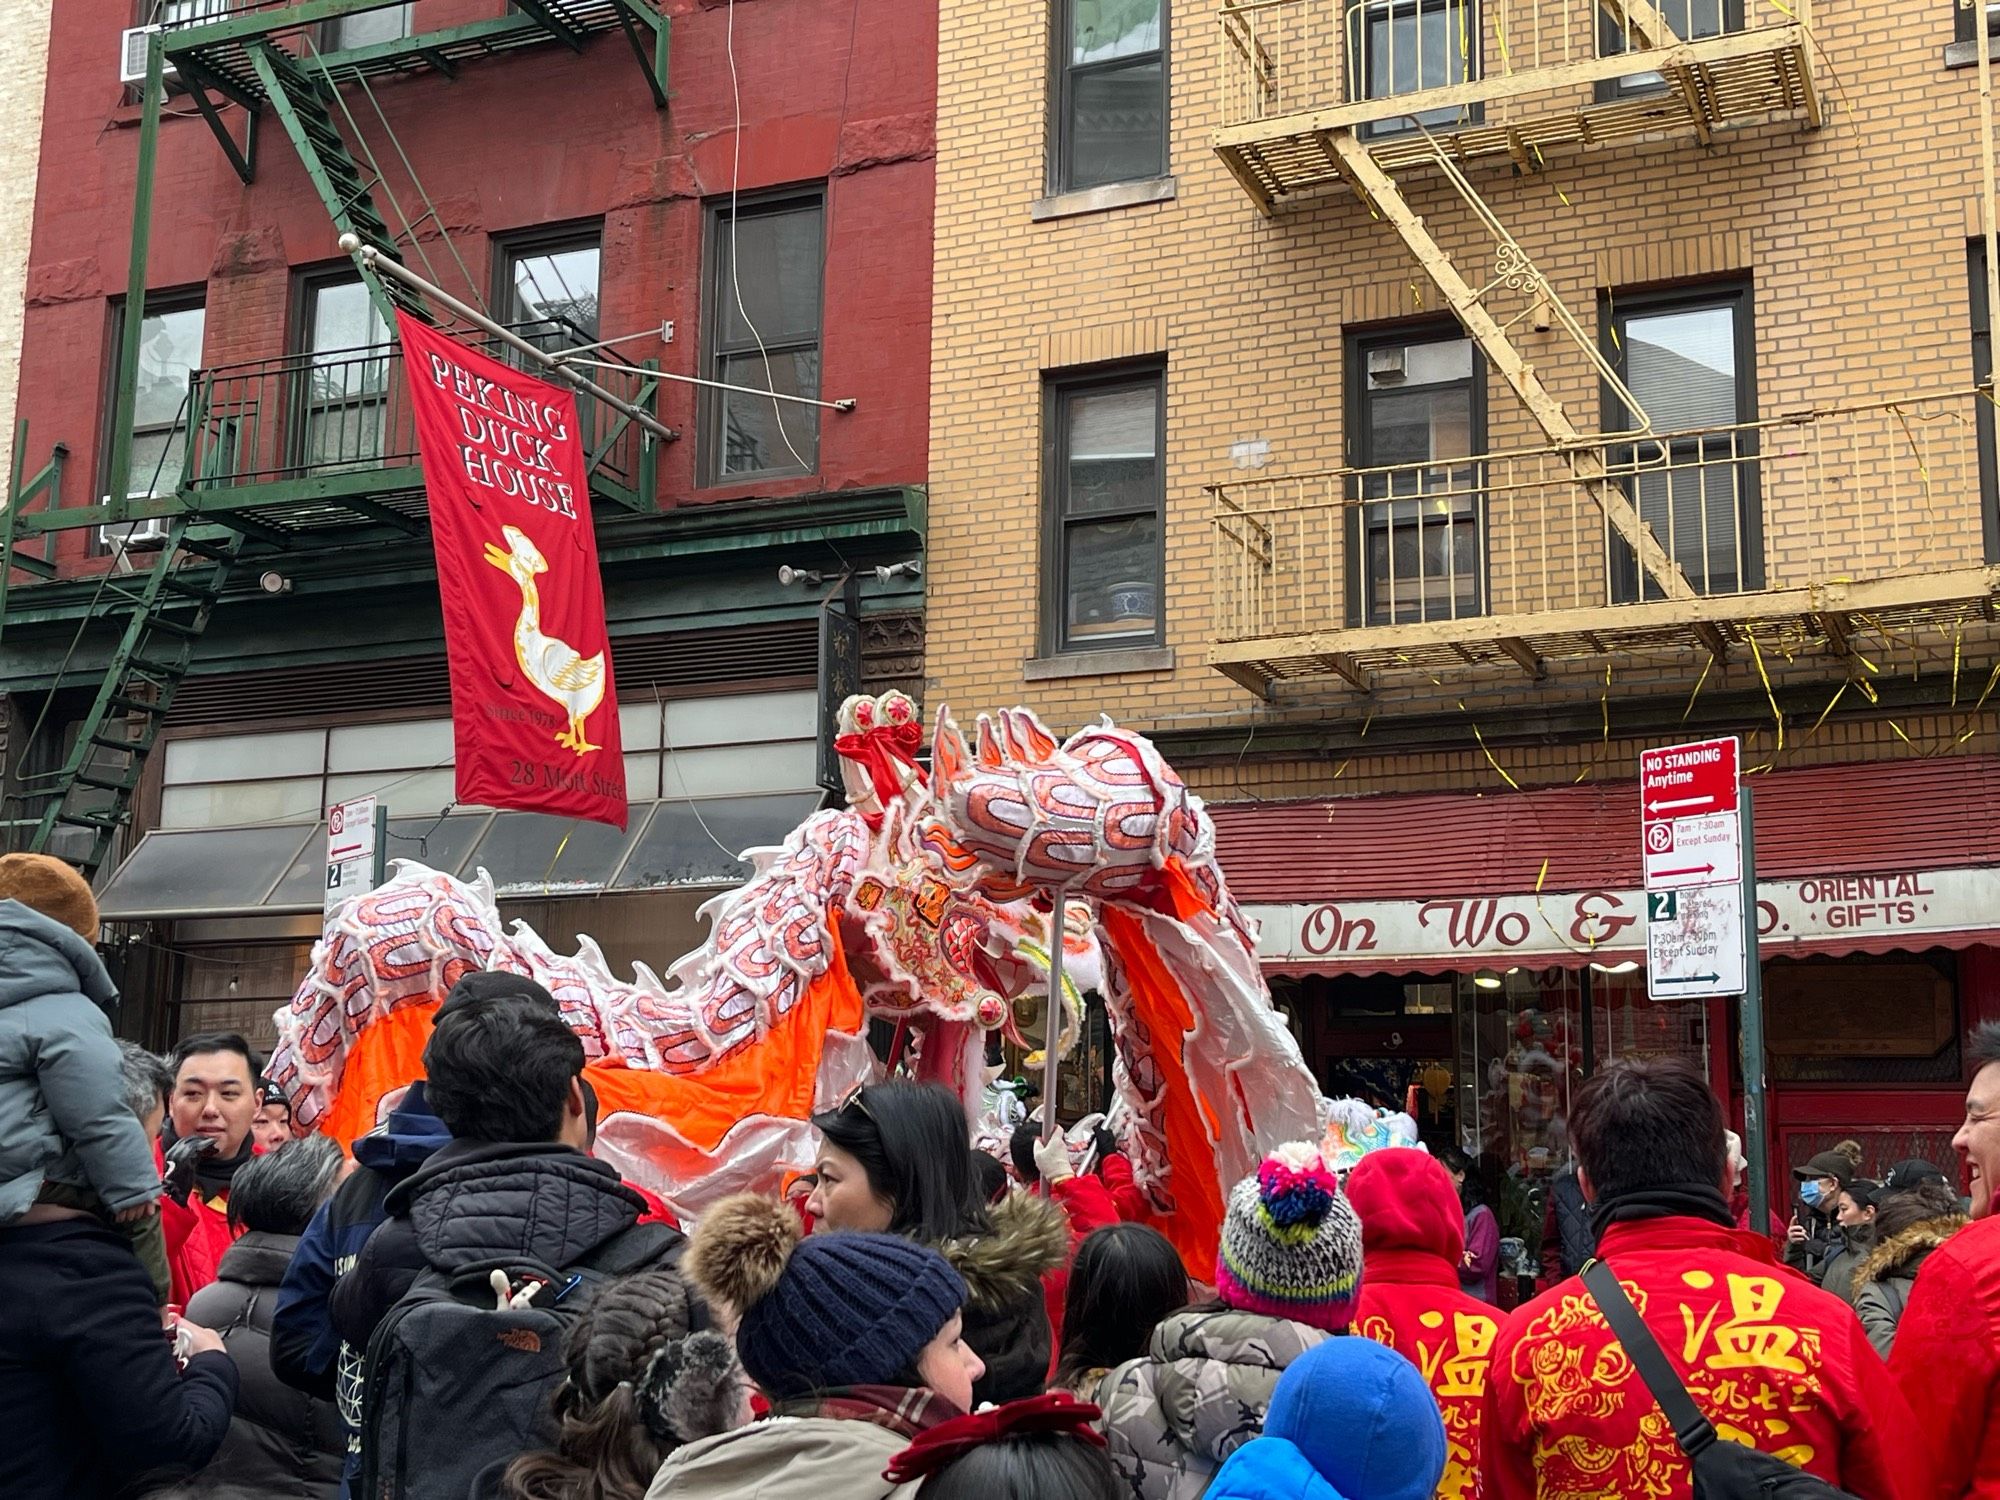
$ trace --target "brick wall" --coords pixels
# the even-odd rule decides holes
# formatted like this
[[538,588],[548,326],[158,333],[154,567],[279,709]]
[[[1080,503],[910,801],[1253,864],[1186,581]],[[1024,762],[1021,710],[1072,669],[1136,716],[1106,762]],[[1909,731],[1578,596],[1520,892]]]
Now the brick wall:
[[[24,297],[33,215],[52,0],[10,0],[4,27],[0,27],[0,477],[11,472]],[[30,472],[40,466],[31,453],[23,458]]]
[[[1211,535],[1208,484],[1336,467],[1344,461],[1344,337],[1355,326],[1449,314],[1396,232],[1344,193],[1260,216],[1213,151],[1222,43],[1215,0],[1170,6],[1172,199],[1037,223],[1029,207],[1045,193],[1051,10],[943,0],[940,49],[927,654],[929,696],[964,711],[1026,702],[1065,730],[1100,712],[1164,733],[1215,736],[1265,723],[1456,715],[1428,765],[1357,755],[1341,780],[1368,790],[1502,784],[1473,733],[1506,747],[1523,713],[1560,708],[1605,719],[1601,733],[1559,732],[1518,753],[1531,778],[1567,781],[1595,759],[1629,777],[1637,749],[1617,734],[1635,704],[1733,702],[1797,695],[1782,752],[1767,708],[1738,708],[1730,725],[1769,741],[1748,751],[1773,765],[1914,752],[1887,724],[1938,754],[1991,742],[1985,699],[1970,741],[1957,738],[1995,663],[2000,637],[1985,619],[1887,632],[1859,674],[1871,684],[1954,681],[1931,729],[1848,690],[1807,747],[1807,731],[1850,670],[1799,630],[1776,628],[1719,665],[1680,645],[1552,671],[1544,681],[1498,672],[1409,675],[1366,698],[1334,687],[1264,706],[1203,662],[1228,585]],[[1978,224],[1976,74],[1943,65],[1954,24],[1949,0],[1819,6],[1812,25],[1825,127],[1774,124],[1718,135],[1712,148],[1661,140],[1555,155],[1538,175],[1482,165],[1471,178],[1593,338],[1603,294],[1732,274],[1753,284],[1757,400],[1761,416],[1971,387],[1966,241]],[[1047,370],[1136,355],[1163,355],[1167,369],[1166,667],[1070,678],[1026,669],[1038,656],[1043,376]],[[1869,567],[1973,567],[1985,562],[1967,401],[1933,424],[1879,416],[1868,440],[1895,465],[1848,464],[1834,483],[1767,482],[1763,503],[1767,583],[1819,585]],[[1491,531],[1493,597],[1504,607],[1533,608],[1532,582],[1602,595],[1602,519],[1562,486]],[[1491,247],[1462,202],[1434,176],[1402,174],[1404,194],[1471,281],[1491,276]],[[1596,372],[1564,339],[1522,325],[1515,342],[1586,433],[1601,423]],[[1198,774],[1217,796],[1333,791],[1338,765],[1266,758],[1252,743],[1242,759]],[[1539,433],[1497,375],[1487,380],[1489,450],[1539,443]],[[1302,622],[1341,625],[1343,604],[1330,571],[1297,575],[1326,585],[1284,600]],[[1255,477],[1232,467],[1231,445],[1254,438],[1270,444],[1269,467]]]

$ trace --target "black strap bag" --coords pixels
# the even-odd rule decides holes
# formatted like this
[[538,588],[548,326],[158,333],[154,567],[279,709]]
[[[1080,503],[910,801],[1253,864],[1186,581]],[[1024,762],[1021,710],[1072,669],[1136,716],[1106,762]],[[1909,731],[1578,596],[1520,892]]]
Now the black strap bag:
[[1859,1500],[1855,1497],[1769,1453],[1721,1438],[1697,1405],[1606,1262],[1593,1259],[1582,1270],[1580,1279],[1674,1431],[1676,1441],[1692,1466],[1694,1500]]

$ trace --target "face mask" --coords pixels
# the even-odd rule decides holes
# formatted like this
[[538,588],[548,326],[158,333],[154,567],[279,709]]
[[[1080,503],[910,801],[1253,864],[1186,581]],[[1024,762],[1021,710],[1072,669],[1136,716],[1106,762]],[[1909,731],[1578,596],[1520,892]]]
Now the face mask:
[[1807,1181],[1800,1186],[1799,1193],[1800,1200],[1808,1207],[1816,1209],[1822,1207],[1826,1196],[1823,1186],[1819,1181]]

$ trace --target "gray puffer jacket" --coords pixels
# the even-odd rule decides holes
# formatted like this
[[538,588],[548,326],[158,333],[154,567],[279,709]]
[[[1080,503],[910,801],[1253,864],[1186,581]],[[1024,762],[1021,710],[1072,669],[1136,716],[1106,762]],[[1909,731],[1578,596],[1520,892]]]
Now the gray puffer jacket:
[[91,1188],[113,1212],[157,1199],[161,1181],[149,1143],[124,1099],[120,1057],[107,1016],[119,996],[95,950],[79,934],[19,902],[0,899],[0,1224],[11,1222],[31,1207],[47,1178]]
[[1171,1315],[1156,1328],[1147,1355],[1109,1372],[1097,1390],[1110,1457],[1138,1500],[1199,1500],[1225,1458],[1261,1432],[1265,1413],[1281,1373],[1294,1360],[1332,1335],[1304,1324],[1210,1304]]

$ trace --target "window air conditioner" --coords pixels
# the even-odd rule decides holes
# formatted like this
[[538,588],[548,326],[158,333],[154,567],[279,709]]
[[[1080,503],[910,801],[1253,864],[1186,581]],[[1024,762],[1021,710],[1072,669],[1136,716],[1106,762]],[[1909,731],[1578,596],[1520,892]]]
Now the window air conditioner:
[[[126,29],[121,37],[120,83],[130,85],[144,83],[147,67],[149,38],[161,29],[157,24]],[[163,60],[163,79],[173,79],[177,74],[172,64]]]
[[129,554],[157,552],[165,545],[169,524],[166,518],[155,517],[124,525],[110,525],[94,528],[98,543],[108,553],[121,558]]

